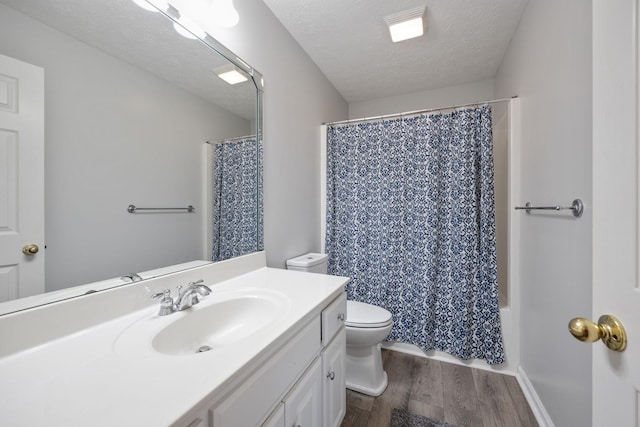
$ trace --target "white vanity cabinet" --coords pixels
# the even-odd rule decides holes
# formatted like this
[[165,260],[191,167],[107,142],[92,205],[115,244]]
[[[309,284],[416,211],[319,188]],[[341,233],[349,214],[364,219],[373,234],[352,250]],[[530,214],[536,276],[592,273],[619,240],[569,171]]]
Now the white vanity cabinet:
[[281,427],[339,427],[346,411],[345,357],[346,347],[346,332],[344,326],[344,321],[346,317],[346,294],[337,298],[322,312],[321,319],[322,340],[323,347],[320,355],[283,401],[284,405],[285,420]]
[[176,425],[194,427],[249,427],[253,426],[274,427],[330,427],[339,426],[345,413],[346,406],[344,369],[346,346],[344,324],[346,313],[346,296],[343,292],[319,314],[309,320],[272,355],[266,355],[254,365],[255,371],[221,399],[204,406],[200,405],[179,421]]
[[346,297],[343,293],[322,312],[322,338],[323,348],[321,354],[307,371],[288,395],[284,398],[285,421],[282,427],[339,427],[346,412],[346,388],[344,371],[345,367],[346,335],[344,327],[344,320],[346,316]]
[[[220,262],[91,295],[0,317],[0,408],[0,426],[85,425],[90,418],[95,426],[139,425],[187,427],[282,427],[292,425],[308,426],[336,426],[344,414],[344,387],[342,365],[345,355],[344,334],[346,277],[303,273],[267,267],[264,252]],[[158,306],[147,295],[201,278],[212,283],[212,294],[197,306],[168,316],[158,316]],[[158,336],[175,346],[164,350],[156,347]],[[195,352],[201,345],[212,343],[211,351]],[[140,395],[150,404],[140,406]],[[47,325],[35,330],[32,325]]]

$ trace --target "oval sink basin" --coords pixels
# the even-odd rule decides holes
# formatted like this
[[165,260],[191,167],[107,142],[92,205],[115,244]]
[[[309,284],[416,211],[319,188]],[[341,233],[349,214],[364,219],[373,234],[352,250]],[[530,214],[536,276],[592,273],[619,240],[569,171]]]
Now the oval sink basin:
[[152,353],[168,355],[193,355],[227,347],[245,340],[271,326],[286,315],[289,300],[284,294],[266,289],[246,289],[235,291],[213,292],[198,304],[186,310],[164,316],[151,315],[137,321],[124,331],[115,342],[115,348],[118,353],[136,356]]
[[271,319],[277,317],[279,311],[279,305],[275,299],[251,295],[215,302],[204,307],[195,306],[184,316],[171,323],[155,335],[152,341],[153,348],[159,352],[173,355],[192,354],[211,350],[243,339],[265,327]]

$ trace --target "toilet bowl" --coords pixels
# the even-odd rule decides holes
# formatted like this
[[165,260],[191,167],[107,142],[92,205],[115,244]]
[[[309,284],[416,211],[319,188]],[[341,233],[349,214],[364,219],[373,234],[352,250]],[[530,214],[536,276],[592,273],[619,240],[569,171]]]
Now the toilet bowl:
[[[347,388],[362,393],[373,396],[378,396],[384,392],[388,383],[387,375],[383,368],[381,353],[381,343],[388,335],[393,325],[391,313],[385,309],[377,306],[361,302],[347,300],[347,315],[345,320],[346,336],[346,365],[345,372]],[[323,274],[327,274],[327,255],[323,254],[309,253],[287,261],[287,268],[291,270],[311,272]]]
[[384,392],[388,383],[387,375],[383,368],[380,346],[382,341],[387,337],[392,327],[392,317],[390,312],[378,306],[355,301],[347,301],[347,317],[345,322],[347,347],[346,354],[346,384],[349,389],[372,396],[378,396]]

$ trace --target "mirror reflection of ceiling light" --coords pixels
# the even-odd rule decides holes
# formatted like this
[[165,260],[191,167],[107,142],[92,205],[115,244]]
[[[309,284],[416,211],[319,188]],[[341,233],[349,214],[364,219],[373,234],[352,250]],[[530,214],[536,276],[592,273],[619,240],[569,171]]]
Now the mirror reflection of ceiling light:
[[192,33],[179,24],[174,22],[173,26],[175,31],[180,35],[186,38],[195,40],[197,37]]
[[232,85],[240,83],[249,80],[246,74],[234,66],[229,64],[230,65],[224,65],[213,70],[214,73],[220,78]]
[[229,28],[234,26],[238,24],[239,20],[239,15],[235,8],[233,4],[233,0],[211,0],[211,9],[214,19],[218,25],[222,27]]
[[[146,10],[155,12],[159,9],[165,11],[173,10],[179,12],[179,24],[174,24],[175,29],[180,35],[194,40],[196,37],[205,38],[205,32],[215,33],[215,27],[223,27],[228,28],[237,25],[239,21],[239,16],[233,4],[233,0],[131,0],[137,5]],[[170,13],[174,19],[174,15]]]
[[132,0],[135,4],[144,9],[148,11],[154,12],[158,12],[158,9],[166,10],[168,6],[168,2],[161,0],[149,0],[151,1],[143,0]]
[[424,32],[424,26],[423,17],[425,9],[425,5],[419,7],[384,17],[385,21],[388,25],[392,41],[397,42],[417,37],[422,36]]
[[202,38],[206,37],[204,31],[192,20],[187,16],[181,14],[180,19],[179,17],[178,22],[174,22],[173,26],[176,32],[182,36],[191,39]]

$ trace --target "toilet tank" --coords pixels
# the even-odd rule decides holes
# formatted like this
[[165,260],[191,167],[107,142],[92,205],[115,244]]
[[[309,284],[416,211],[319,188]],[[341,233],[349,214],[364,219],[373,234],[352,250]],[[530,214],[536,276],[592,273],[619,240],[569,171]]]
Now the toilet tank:
[[286,264],[288,270],[302,271],[314,273],[327,274],[328,255],[317,253],[308,253],[291,259],[287,260]]

